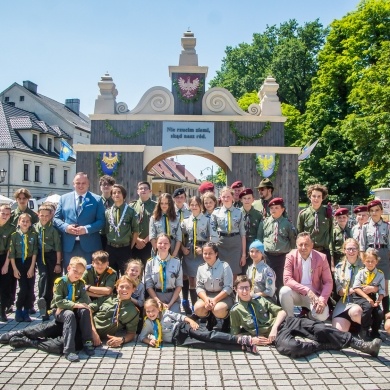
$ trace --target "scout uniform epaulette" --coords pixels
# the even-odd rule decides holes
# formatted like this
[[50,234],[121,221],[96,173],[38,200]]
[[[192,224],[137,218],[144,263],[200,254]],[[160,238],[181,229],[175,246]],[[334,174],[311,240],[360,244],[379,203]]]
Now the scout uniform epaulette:
[[111,275],[112,274],[114,270],[110,267],[108,269],[107,267],[106,273],[110,274]]

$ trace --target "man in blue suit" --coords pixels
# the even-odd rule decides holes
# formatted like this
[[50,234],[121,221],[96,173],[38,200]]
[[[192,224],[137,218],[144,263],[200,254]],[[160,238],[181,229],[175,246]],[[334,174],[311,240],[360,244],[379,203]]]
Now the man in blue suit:
[[73,185],[75,191],[61,196],[54,218],[54,226],[61,232],[63,253],[63,269],[66,270],[69,264],[71,256],[82,256],[90,265],[92,253],[101,249],[101,241],[99,231],[105,226],[105,221],[104,206],[101,197],[88,191],[89,185],[89,180],[87,174],[83,172],[79,172],[74,176]]

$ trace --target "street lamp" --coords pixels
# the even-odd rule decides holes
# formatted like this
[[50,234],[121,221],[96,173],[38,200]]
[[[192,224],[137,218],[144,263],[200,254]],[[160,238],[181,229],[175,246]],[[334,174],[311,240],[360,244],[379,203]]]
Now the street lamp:
[[207,170],[211,170],[211,182],[214,183],[213,167],[212,165],[211,167],[207,167],[200,171],[200,173],[203,177],[203,172]]
[[0,183],[4,182],[7,172],[4,168],[0,170]]

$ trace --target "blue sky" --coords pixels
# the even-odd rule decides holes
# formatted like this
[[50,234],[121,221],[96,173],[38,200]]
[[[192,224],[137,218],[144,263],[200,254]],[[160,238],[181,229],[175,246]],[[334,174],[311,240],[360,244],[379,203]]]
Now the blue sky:
[[[81,102],[81,111],[87,114],[93,113],[95,100],[99,92],[97,83],[107,70],[113,78],[119,93],[116,101],[126,101],[130,110],[135,107],[145,91],[154,86],[170,87],[168,65],[177,65],[181,49],[180,38],[187,28],[194,32],[197,39],[197,51],[200,65],[209,67],[208,80],[212,79],[220,67],[226,46],[235,46],[242,42],[251,42],[253,33],[263,32],[267,25],[279,24],[290,19],[297,19],[300,24],[319,18],[325,26],[357,8],[359,0],[297,0],[251,1],[241,2],[230,0],[221,1],[201,0],[134,1],[130,0],[70,0],[64,1],[44,0],[20,0],[3,2],[0,15],[0,24],[2,28],[2,38],[0,42],[0,91],[4,90],[14,82],[22,83],[24,79],[38,83],[38,92],[61,102],[68,98],[79,98]],[[178,161],[194,166],[195,157],[179,156]],[[211,165],[210,161],[197,157],[196,164],[201,169]],[[201,173],[192,171],[199,178]]]

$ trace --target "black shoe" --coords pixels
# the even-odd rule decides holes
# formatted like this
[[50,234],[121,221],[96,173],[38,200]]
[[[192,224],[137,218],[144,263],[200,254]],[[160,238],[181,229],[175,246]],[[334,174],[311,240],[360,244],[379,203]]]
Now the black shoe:
[[355,349],[362,352],[369,354],[372,356],[377,357],[382,343],[382,340],[377,338],[375,339],[371,342],[363,341],[363,340],[352,337],[350,342],[350,346]]
[[50,320],[50,316],[49,315],[45,315],[41,317],[42,322],[49,321]]
[[375,338],[382,339],[380,333],[377,331],[370,330],[372,331],[369,334],[369,338],[370,336],[371,340],[374,340]]
[[9,344],[10,340],[14,337],[23,337],[24,335],[24,330],[17,330],[19,331],[14,331],[1,334],[0,339],[0,344]]
[[5,309],[5,313],[8,314],[12,314],[14,312],[12,304],[11,306]]
[[94,356],[95,354],[94,347],[92,341],[88,341],[84,344],[83,349],[83,351],[89,356]]
[[186,315],[190,315],[192,314],[192,310],[191,308],[188,300],[182,300],[182,305],[184,310],[186,314]]
[[9,342],[9,345],[14,348],[27,348],[31,347],[33,348],[37,348],[38,342],[37,340],[32,340],[25,336],[21,336],[23,337],[12,337]]
[[1,322],[8,322],[8,319],[5,313],[2,313],[1,316]]

